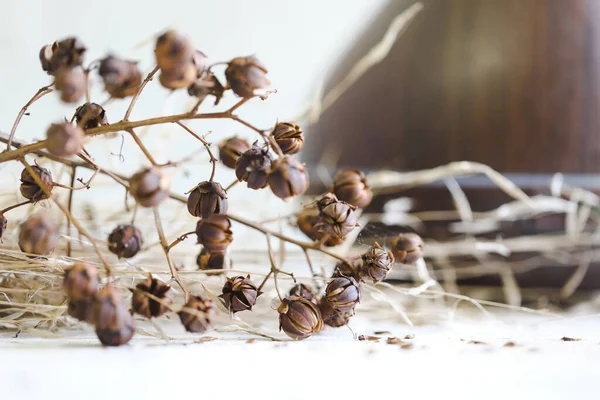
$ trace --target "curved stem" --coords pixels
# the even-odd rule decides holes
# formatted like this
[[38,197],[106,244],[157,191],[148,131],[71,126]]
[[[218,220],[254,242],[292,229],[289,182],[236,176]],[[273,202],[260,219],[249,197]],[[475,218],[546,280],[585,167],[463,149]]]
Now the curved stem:
[[23,116],[26,112],[29,106],[30,106],[35,102],[40,99],[47,94],[54,90],[50,88],[54,85],[54,82],[49,85],[40,88],[36,93],[21,109],[15,121],[11,130],[10,135],[8,139],[6,151],[10,151],[11,145],[18,126]]
[[175,122],[175,123],[184,129],[203,144],[206,149],[208,153],[210,158],[210,162],[212,163],[212,170],[211,175],[209,181],[213,181],[216,170],[216,164],[218,160],[212,152],[210,148],[210,144],[202,137],[196,133],[190,128],[184,124],[179,121]]
[[138,146],[153,166],[157,166],[158,165],[151,154],[145,146],[139,137],[135,133],[133,129],[127,129],[127,131],[132,137]]
[[153,209],[156,228],[160,239],[161,245],[165,254],[172,278],[176,281],[181,288],[184,294],[186,303],[188,301],[189,293],[183,284],[180,278],[177,270],[174,265],[169,253],[170,248],[165,236],[160,217],[158,210],[158,207],[154,207]]
[[6,209],[0,210],[0,214],[3,214],[9,211],[25,205],[33,203],[33,201],[32,200],[28,200],[23,202],[4,208]]
[[147,76],[142,83],[133,97],[127,110],[124,116],[123,121],[128,121],[129,118],[143,90],[148,83],[153,79],[154,75],[158,72],[159,68],[157,65]]

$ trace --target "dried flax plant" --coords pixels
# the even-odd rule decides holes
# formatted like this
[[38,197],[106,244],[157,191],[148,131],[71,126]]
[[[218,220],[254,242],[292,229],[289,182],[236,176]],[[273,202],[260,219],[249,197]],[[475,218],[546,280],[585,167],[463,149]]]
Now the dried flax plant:
[[[593,194],[555,182],[552,196],[530,197],[503,176],[484,165],[463,162],[412,173],[380,172],[367,177],[359,170],[338,171],[327,194],[306,200],[300,212],[264,221],[251,221],[229,211],[228,192],[242,181],[249,190],[269,189],[279,199],[288,200],[305,193],[310,183],[304,166],[293,157],[304,145],[304,131],[293,122],[280,122],[264,130],[239,117],[237,111],[252,99],[269,97],[267,70],[255,57],[237,57],[228,62],[211,63],[184,35],[171,30],[158,37],[155,48],[156,66],[144,79],[136,63],[109,55],[83,68],[85,48],[77,38],[63,39],[40,50],[41,66],[55,81],[41,88],[21,110],[9,134],[0,137],[7,149],[0,154],[0,163],[22,163],[20,193],[25,199],[0,211],[0,236],[7,230],[7,219],[15,208],[29,206],[28,218],[17,228],[20,251],[5,248],[0,251],[0,327],[42,334],[76,326],[78,320],[92,325],[103,345],[123,345],[136,333],[170,339],[155,320],[180,320],[183,330],[194,333],[242,331],[277,341],[277,337],[256,326],[273,325],[274,308],[254,306],[265,289],[276,293],[279,328],[292,339],[302,340],[322,330],[323,326],[346,327],[359,303],[366,313],[389,315],[390,308],[408,325],[413,325],[411,311],[404,306],[412,298],[427,301],[451,316],[460,302],[468,302],[489,316],[484,305],[545,315],[549,313],[519,307],[519,290],[509,269],[502,262],[490,269],[491,262],[469,268],[429,271],[423,255],[441,264],[455,254],[506,255],[531,249],[546,255],[560,249],[589,249],[599,242],[596,234],[584,233],[585,221],[595,218],[599,200]],[[160,163],[136,131],[141,128],[170,123],[195,138],[208,155],[211,169],[185,196],[170,191],[169,169],[178,170],[186,161]],[[460,219],[451,229],[469,234],[468,239],[447,243],[423,242],[417,234],[395,234],[388,250],[376,243],[357,254],[352,244],[365,224],[381,221],[416,227],[429,218]],[[361,213],[377,194],[429,183],[443,178],[455,201],[457,212],[411,213],[393,200],[382,215]],[[126,132],[150,164],[129,177],[99,164],[86,146],[94,137]],[[115,227],[106,239],[96,236],[97,218],[74,218],[74,192],[108,184],[125,189],[127,216],[109,209],[100,211]],[[491,241],[482,241],[471,234],[492,229],[500,222],[549,212],[568,213],[566,234]],[[65,103],[78,105],[71,120],[49,125],[46,140],[28,144],[18,138],[18,125],[28,108],[54,90]],[[129,120],[139,97],[156,76],[163,87],[173,90],[185,89],[198,100],[188,112],[139,120]],[[487,213],[473,212],[455,177],[483,173],[515,200]],[[462,274],[485,274],[491,271],[504,277],[509,305],[472,299],[457,292],[451,281]],[[243,254],[227,254],[237,226],[244,226],[263,235],[267,248],[266,254],[253,254],[249,264],[271,265],[253,272],[229,268],[227,260],[243,258]],[[217,153],[206,136],[195,131],[186,122],[210,119],[231,119],[258,136],[252,144],[236,136],[220,141]],[[129,105],[121,121],[111,123],[103,106],[91,101],[88,76],[97,70],[111,99],[128,99]],[[395,22],[379,49],[344,85],[350,85],[373,64],[383,59],[401,30],[422,8],[418,4]],[[181,267],[174,255],[191,234],[201,244],[196,271]],[[153,228],[159,242],[147,243],[136,219],[138,207],[152,210]],[[383,282],[392,270],[410,271],[419,285],[410,289]],[[222,97],[232,93],[241,99],[228,109],[206,113],[197,111],[209,95],[217,108]],[[575,291],[582,272],[599,255],[588,250],[579,270],[564,287],[565,296]],[[234,171],[236,179],[226,187],[214,180],[217,162]],[[311,240],[301,240],[270,225],[288,223]],[[70,184],[61,184],[38,160],[56,170],[66,170]],[[301,255],[295,262],[304,270],[291,272],[284,269],[282,260]],[[185,221],[169,212],[185,205],[191,217]],[[164,228],[177,223],[187,226],[183,233],[173,236]],[[275,240],[299,251],[290,253],[276,252]],[[50,211],[59,210],[66,223],[59,226]],[[84,169],[92,175],[86,181],[77,176]],[[216,71],[224,65],[225,85]],[[438,274],[446,283],[447,292],[437,281]],[[146,329],[142,321],[149,321],[154,329]],[[334,260],[334,268],[321,268]],[[164,260],[157,263],[159,251]],[[129,208],[129,197],[136,202]]]

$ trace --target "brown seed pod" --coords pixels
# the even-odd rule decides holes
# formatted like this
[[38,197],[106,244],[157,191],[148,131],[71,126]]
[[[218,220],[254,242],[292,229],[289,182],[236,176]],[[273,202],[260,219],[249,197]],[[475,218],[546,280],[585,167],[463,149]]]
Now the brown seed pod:
[[95,324],[94,307],[95,298],[90,298],[79,300],[69,299],[68,303],[67,312],[68,315],[77,319],[91,324]]
[[[147,279],[137,284],[135,290],[132,290],[132,308],[134,312],[147,318],[158,317],[164,314],[170,310],[170,306],[173,302],[173,294],[171,290],[171,286],[154,278],[149,274]],[[161,300],[160,302],[146,295],[147,293]]]
[[[42,189],[35,181],[27,168],[22,170],[20,181],[21,181],[20,190],[21,194],[26,198],[35,202],[49,198]],[[31,167],[37,174],[48,190],[52,191],[53,187],[53,183],[52,176],[49,170],[32,164]]]
[[423,257],[423,242],[420,236],[414,233],[400,233],[393,241],[391,247],[397,262],[404,264],[412,264]]
[[143,241],[141,231],[133,225],[129,224],[119,225],[108,235],[108,250],[117,255],[120,258],[130,258],[135,256],[139,252],[143,245]]
[[79,126],[83,129],[90,129],[98,127],[102,125],[108,124],[108,122],[104,108],[100,104],[87,102],[82,105],[78,107],[75,113],[75,118],[78,126]]
[[82,148],[84,137],[84,133],[81,128],[68,122],[61,123],[55,123],[51,124],[46,133],[47,138],[46,143],[46,149],[52,154],[61,157],[70,157],[78,153]]
[[321,212],[322,212],[324,208],[331,204],[339,202],[339,201],[336,195],[330,192],[329,192],[325,194],[316,202],[317,209]]
[[257,190],[265,187],[268,183],[268,172],[271,167],[272,161],[272,157],[269,153],[268,149],[259,145],[256,141],[252,146],[252,148],[244,152],[237,160],[235,168],[236,176],[238,180],[247,182],[248,188]]
[[162,70],[159,76],[159,81],[163,87],[168,89],[175,90],[190,87],[197,79],[197,74],[196,67],[191,63],[172,69],[173,70]]
[[305,298],[310,301],[314,302],[316,304],[317,299],[316,296],[311,288],[304,284],[300,283],[293,286],[288,293],[288,297],[301,297]]
[[331,307],[335,310],[342,312],[348,312],[353,310],[360,301],[360,288],[356,280],[351,277],[338,277],[332,279],[328,284],[325,291],[325,296]]
[[190,39],[186,36],[179,33],[173,30],[170,30],[161,35],[157,39],[155,49],[155,55],[157,64],[163,72],[170,72],[174,70],[179,69],[188,65],[194,66],[195,50]]
[[201,51],[196,49],[193,54],[193,56],[192,61],[197,71],[197,76],[199,77],[205,73],[208,69],[209,65],[208,64],[208,57]]
[[267,69],[253,56],[235,58],[230,61],[226,70],[225,75],[229,85],[235,94],[241,97],[248,98],[255,96],[255,89],[264,89],[270,85],[269,81],[266,77]]
[[170,179],[159,167],[151,167],[142,170],[133,175],[130,179],[130,192],[138,204],[143,207],[155,207],[169,196],[170,183]]
[[335,266],[332,276],[332,278],[344,276],[353,278],[358,281],[359,277],[359,273],[363,266],[363,259],[360,257],[356,257],[348,260],[350,264],[343,261],[339,261]]
[[276,125],[271,134],[284,154],[295,154],[299,152],[304,145],[304,134],[300,126],[287,122],[281,122]]
[[85,93],[87,88],[87,79],[85,73],[79,68],[60,68],[55,74],[55,88],[60,94],[61,101],[68,103],[78,103]]
[[205,181],[198,184],[190,193],[187,200],[187,207],[189,212],[192,216],[205,218],[215,214],[226,214],[228,208],[227,193],[219,183],[210,181]]
[[0,213],[0,239],[2,239],[4,233],[5,233],[7,226],[7,220],[3,213]]
[[105,90],[114,98],[125,98],[136,94],[142,82],[142,75],[136,62],[120,59],[110,55],[102,60],[101,60],[98,72],[102,78],[105,86]]
[[279,328],[285,332],[289,337],[295,340],[303,340],[320,331],[323,326],[323,322],[319,308],[316,304],[303,297],[295,296],[283,299],[278,309],[279,317]]
[[329,190],[335,194],[337,198],[359,208],[363,208],[369,205],[372,199],[373,194],[362,171],[355,169],[347,169],[336,173],[332,187]]
[[325,296],[323,296],[320,300],[318,304],[321,314],[324,323],[329,326],[334,327],[339,327],[347,325],[350,319],[353,315],[353,311],[341,312],[333,309],[329,304]]
[[308,189],[309,183],[309,177],[304,165],[299,162],[295,159],[289,156],[285,156],[274,161],[270,170],[268,179],[269,185],[273,193],[278,197],[284,200],[288,200],[297,195],[301,195]]
[[91,300],[94,295],[98,292],[100,282],[98,275],[97,268],[84,262],[78,262],[70,268],[65,270],[63,282],[63,287],[68,297],[73,300]]
[[71,37],[60,41],[55,42],[51,45],[44,46],[40,51],[39,55],[42,67],[42,69],[50,74],[53,74],[61,68],[72,68],[80,66],[83,64],[83,56],[86,50],[85,46],[76,38]]
[[210,252],[204,248],[202,248],[201,252],[198,254],[196,262],[200,270],[219,270],[224,269],[225,256],[224,252]]
[[40,255],[44,255],[50,253],[55,247],[56,243],[60,236],[56,223],[49,217],[44,214],[37,214],[30,217],[20,225],[19,239],[18,243],[21,250],[25,253]]
[[218,297],[223,298],[225,306],[232,314],[240,311],[249,310],[255,305],[257,297],[262,294],[253,283],[250,279],[250,275],[247,275],[247,277],[239,276],[228,278],[222,290],[222,294]]
[[196,232],[198,239],[198,243],[203,245],[209,252],[224,252],[233,240],[233,234],[231,230],[231,222],[226,216],[219,214],[212,214],[214,215],[202,219],[197,223]]
[[321,212],[321,217],[320,228],[327,234],[334,237],[343,237],[345,236],[356,227],[357,223],[354,207],[344,202],[339,201],[339,202],[332,203],[323,208]]
[[251,147],[249,143],[245,140],[237,137],[233,137],[222,141],[219,145],[219,158],[224,165],[232,169],[236,168],[236,163],[238,159],[244,152],[248,151]]
[[178,314],[183,325],[188,332],[199,333],[204,333],[212,327],[212,320],[216,313],[216,307],[211,299],[193,295],[189,297],[189,298],[183,309]]
[[[304,209],[298,216],[297,221],[297,225],[302,232],[313,241],[321,241],[326,234],[320,228],[320,218],[316,210],[312,209]],[[328,235],[323,245],[330,247],[338,246],[345,238]]]
[[106,286],[98,292],[93,308],[96,331],[96,333],[101,343],[107,346],[119,346],[128,343],[133,336],[135,329],[132,316],[122,299],[118,291],[111,286]]
[[386,278],[392,268],[394,261],[394,257],[391,252],[387,252],[376,242],[371,249],[362,255],[362,267],[359,272],[360,280],[365,281],[370,280],[374,283],[380,282]]
[[225,89],[221,83],[213,73],[208,73],[198,79],[188,87],[188,95],[196,97],[200,100],[203,100],[206,96],[211,95],[215,97],[214,105],[218,105],[218,104],[223,96]]

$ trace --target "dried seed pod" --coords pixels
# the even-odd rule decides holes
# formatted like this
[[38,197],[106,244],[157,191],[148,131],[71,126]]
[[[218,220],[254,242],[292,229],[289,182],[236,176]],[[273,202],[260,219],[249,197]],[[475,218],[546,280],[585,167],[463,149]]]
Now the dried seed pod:
[[87,79],[85,74],[80,68],[60,68],[55,74],[55,88],[60,94],[60,99],[66,103],[78,103],[85,93],[87,88]]
[[225,75],[229,85],[235,94],[241,97],[248,98],[255,96],[255,90],[260,89],[264,89],[270,85],[270,81],[266,78],[267,70],[254,56],[236,58],[230,61],[226,70]]
[[[170,310],[170,306],[173,302],[173,294],[171,290],[171,286],[154,278],[149,274],[147,279],[137,284],[135,290],[132,290],[132,307],[133,311],[147,318],[158,317],[164,314]],[[146,295],[147,293],[161,300],[160,302]]]
[[61,157],[70,157],[78,153],[82,148],[84,137],[84,133],[81,128],[68,122],[61,123],[55,123],[51,124],[46,133],[47,138],[46,143],[46,149],[52,154]]
[[203,247],[201,251],[198,255],[197,260],[197,265],[200,270],[220,270],[224,268],[225,256],[224,252],[210,252]]
[[309,177],[304,165],[293,158],[288,156],[283,157],[274,161],[270,170],[268,179],[269,185],[273,193],[278,197],[284,200],[288,200],[297,195],[301,195],[308,189],[309,183]]
[[173,70],[162,70],[159,76],[159,81],[163,87],[173,90],[179,89],[186,88],[192,85],[197,79],[197,74],[196,67],[191,63],[172,69]]
[[335,310],[342,312],[348,312],[353,310],[360,301],[360,287],[355,279],[351,277],[338,277],[332,279],[328,284],[325,291],[325,296],[330,306]]
[[340,202],[332,203],[322,209],[321,214],[321,229],[327,234],[336,237],[343,237],[345,236],[356,227],[357,223],[354,207],[344,202],[338,201]]
[[198,239],[198,243],[203,245],[209,252],[224,252],[233,240],[233,234],[231,230],[231,222],[226,216],[219,214],[212,214],[214,215],[202,219],[197,223],[196,232]]
[[169,72],[187,65],[194,65],[195,50],[190,39],[186,36],[179,33],[173,30],[170,30],[159,36],[156,41],[155,52],[156,61],[160,69],[164,72]]
[[[326,234],[320,228],[320,218],[315,209],[304,209],[298,216],[297,221],[297,225],[302,232],[313,241],[321,241]],[[323,244],[328,247],[333,247],[339,245],[345,238],[328,235]]]
[[335,266],[332,276],[332,278],[344,276],[353,278],[358,281],[359,277],[359,273],[363,266],[363,259],[360,257],[356,257],[349,260],[349,263],[343,261],[339,261]]
[[397,262],[404,264],[412,264],[423,257],[423,242],[420,236],[414,233],[400,233],[393,241],[391,247]]
[[247,275],[247,277],[239,276],[228,278],[222,290],[222,294],[218,297],[223,298],[225,306],[232,314],[240,311],[249,310],[255,305],[257,297],[262,294],[253,283],[250,279],[250,275]]
[[319,308],[316,304],[303,297],[294,296],[292,297],[283,299],[278,309],[279,317],[279,328],[285,332],[289,337],[295,340],[303,340],[320,331],[323,326],[323,322]]
[[304,145],[304,134],[301,128],[297,125],[287,122],[281,122],[276,125],[271,134],[284,154],[295,154],[299,152]]
[[0,239],[2,239],[3,235],[6,230],[7,226],[7,220],[3,213],[0,213]]
[[188,332],[200,333],[204,333],[212,327],[212,320],[216,313],[216,307],[211,299],[193,295],[189,297],[184,309],[178,313],[178,314],[183,325]]
[[237,137],[233,137],[222,141],[219,145],[219,158],[223,164],[229,168],[235,169],[237,160],[244,152],[249,151],[251,147],[249,143],[245,140]]
[[169,196],[170,183],[170,179],[159,167],[150,167],[136,173],[130,179],[130,193],[141,207],[155,207]]
[[317,299],[316,296],[311,288],[304,284],[300,283],[293,286],[288,293],[288,297],[302,297],[312,302],[316,303]]
[[136,94],[142,82],[142,75],[136,62],[120,59],[110,55],[102,60],[101,60],[98,72],[102,78],[105,86],[105,90],[114,98],[125,98]]
[[68,297],[73,300],[90,300],[98,292],[100,281],[98,275],[97,268],[85,262],[78,262],[70,268],[65,270],[63,282],[63,287]]
[[389,273],[394,263],[394,257],[391,252],[387,252],[377,243],[375,243],[370,250],[363,254],[362,257],[363,265],[359,272],[360,280],[364,281],[368,280],[372,280],[373,284],[379,282],[385,279]]
[[52,45],[44,45],[40,50],[39,54],[39,58],[41,63],[42,69],[50,74],[54,71],[54,67],[52,63],[52,56],[53,54]]
[[78,126],[82,127],[84,129],[90,129],[98,127],[102,125],[108,124],[108,122],[104,108],[100,104],[87,102],[82,105],[78,107],[75,113],[75,118]]
[[252,148],[244,152],[237,160],[235,168],[236,176],[238,180],[247,182],[248,188],[257,190],[265,187],[268,183],[268,172],[271,167],[272,161],[272,157],[269,153],[268,149],[258,145],[258,142],[254,142]]
[[199,100],[203,100],[206,96],[211,95],[215,97],[214,105],[218,105],[218,104],[223,96],[225,89],[221,83],[214,74],[208,73],[198,79],[188,87],[188,95],[197,97]]
[[189,212],[192,216],[205,218],[214,214],[226,214],[228,206],[227,193],[219,183],[210,181],[205,181],[198,184],[190,193],[187,200],[187,207]]
[[[49,198],[44,191],[36,182],[27,168],[22,170],[20,181],[21,181],[20,190],[21,194],[26,198],[35,202]],[[53,183],[52,176],[49,170],[32,164],[31,167],[37,174],[48,190],[52,191],[53,187]]]
[[69,299],[68,303],[67,312],[68,315],[77,319],[91,324],[95,324],[94,307],[95,298],[90,298],[79,300]]
[[93,309],[96,331],[96,333],[101,343],[107,346],[119,346],[128,343],[133,336],[135,329],[132,316],[122,299],[118,291],[111,286],[106,286],[97,293]]
[[205,73],[206,71],[207,73],[208,65],[208,57],[201,51],[196,49],[193,54],[193,56],[192,61],[197,71],[197,76],[199,77]]
[[324,208],[331,204],[339,202],[338,198],[332,193],[329,192],[325,194],[316,202],[317,209],[318,207],[319,212],[322,212]]
[[347,325],[350,319],[353,315],[353,311],[341,312],[333,309],[329,304],[326,297],[322,297],[318,304],[321,314],[324,323],[329,326],[334,327],[339,327]]
[[108,236],[108,250],[117,255],[120,258],[130,258],[135,256],[139,252],[143,245],[143,241],[141,232],[138,228],[131,224],[118,225]]
[[363,208],[369,205],[372,199],[373,194],[362,171],[355,169],[347,169],[336,173],[332,187],[329,190],[335,194],[338,199],[346,202],[359,208]]
[[43,46],[39,55],[42,67],[42,69],[50,74],[57,72],[60,68],[72,68],[80,66],[83,64],[83,56],[86,50],[85,46],[76,38],[71,37],[60,41],[55,42],[51,45]]
[[60,236],[58,230],[57,224],[49,217],[44,214],[37,214],[30,217],[20,225],[19,239],[18,243],[21,250],[26,253],[38,255],[44,255],[50,253],[55,247],[56,243]]

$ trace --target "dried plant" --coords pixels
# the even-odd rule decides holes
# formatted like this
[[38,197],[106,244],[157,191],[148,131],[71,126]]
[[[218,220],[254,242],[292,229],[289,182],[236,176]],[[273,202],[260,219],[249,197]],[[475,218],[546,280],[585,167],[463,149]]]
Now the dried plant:
[[[312,289],[307,286],[285,297],[279,292],[278,278],[282,274],[295,280],[294,274],[278,269],[271,243],[271,236],[301,248],[315,283],[320,287],[324,279],[313,268],[309,252],[318,252],[350,266],[350,261],[328,248],[342,242],[356,227],[358,208],[369,205],[372,195],[364,174],[356,170],[341,171],[336,178],[331,192],[307,206],[306,212],[311,213],[309,241],[299,241],[230,213],[227,191],[238,182],[247,182],[247,190],[268,190],[285,202],[305,193],[309,186],[309,177],[304,165],[293,156],[302,150],[305,138],[301,127],[292,122],[277,122],[272,129],[259,129],[235,113],[255,97],[265,98],[270,94],[267,68],[255,57],[237,57],[226,63],[210,63],[207,57],[194,47],[189,37],[175,31],[168,31],[157,38],[155,46],[156,67],[143,79],[136,62],[110,55],[85,67],[86,46],[74,36],[44,47],[39,53],[42,67],[55,81],[41,88],[19,113],[6,143],[6,151],[0,153],[0,163],[19,162],[23,165],[20,192],[26,200],[1,210],[3,235],[6,230],[6,214],[13,209],[47,200],[59,208],[67,219],[67,234],[74,227],[92,246],[100,266],[82,261],[60,267],[65,271],[64,285],[69,315],[94,325],[100,341],[106,345],[123,345],[133,337],[133,318],[127,311],[124,293],[118,290],[113,264],[106,255],[106,250],[126,260],[144,252],[144,237],[135,223],[136,207],[153,208],[156,229],[172,279],[183,293],[183,307],[173,301],[173,288],[150,274],[130,287],[133,312],[146,318],[158,318],[167,313],[178,313],[185,329],[194,333],[210,329],[215,300],[230,313],[251,312],[266,283],[273,279],[281,304],[279,308],[281,328],[294,339],[304,339],[321,330],[323,322]],[[202,246],[197,265],[203,270],[222,271],[227,250],[234,239],[236,223],[260,231],[266,237],[271,268],[262,281],[256,284],[249,275],[232,276],[226,281],[218,298],[211,293],[191,293],[171,258],[171,250],[193,233]],[[175,163],[160,164],[135,131],[140,128],[159,124],[175,124],[194,137],[210,156],[211,176],[196,176],[197,185],[184,197],[170,191],[171,178],[167,172]],[[131,224],[118,224],[108,236],[106,248],[73,214],[72,191],[92,188],[99,173],[108,176],[136,201]],[[118,174],[99,164],[86,147],[95,136],[127,132],[150,163],[129,177]],[[72,121],[50,123],[45,140],[25,145],[17,139],[17,128],[28,107],[52,91],[59,92],[61,101],[75,105]],[[134,121],[129,118],[145,88],[158,73],[160,85],[171,90],[185,90],[199,99],[189,112]],[[228,187],[214,181],[217,159],[208,140],[184,123],[200,119],[227,119],[235,121],[256,133],[257,139],[253,145],[236,137],[225,138],[218,147],[223,165],[234,170],[236,178]],[[46,259],[57,246],[59,227],[46,211],[36,208],[35,213],[19,227],[19,245],[33,263]],[[340,313],[349,318],[360,298],[359,282],[343,275],[333,277],[321,302],[330,301],[328,320]],[[158,208],[171,201],[186,203],[189,213],[197,219],[195,230],[170,240],[164,232]],[[88,77],[94,72],[98,73],[108,94],[115,99],[129,99],[129,105],[122,119],[115,123],[102,106],[91,101]],[[393,258],[377,261],[377,255],[370,255],[364,269],[356,273],[375,281],[387,277]],[[53,180],[52,169],[29,162],[29,158],[46,158],[71,169],[71,186]],[[215,106],[230,92],[241,99],[225,111],[198,113],[199,107],[208,96],[215,96]],[[76,178],[77,170],[83,168],[94,172],[87,182]],[[61,190],[69,191],[69,203],[65,206],[57,197]],[[215,70],[223,64],[226,83],[221,83]],[[296,316],[298,312],[308,314],[310,322]],[[69,244],[65,256],[70,256],[73,250]],[[103,272],[100,286],[97,268]],[[378,245],[369,254],[382,250]]]

